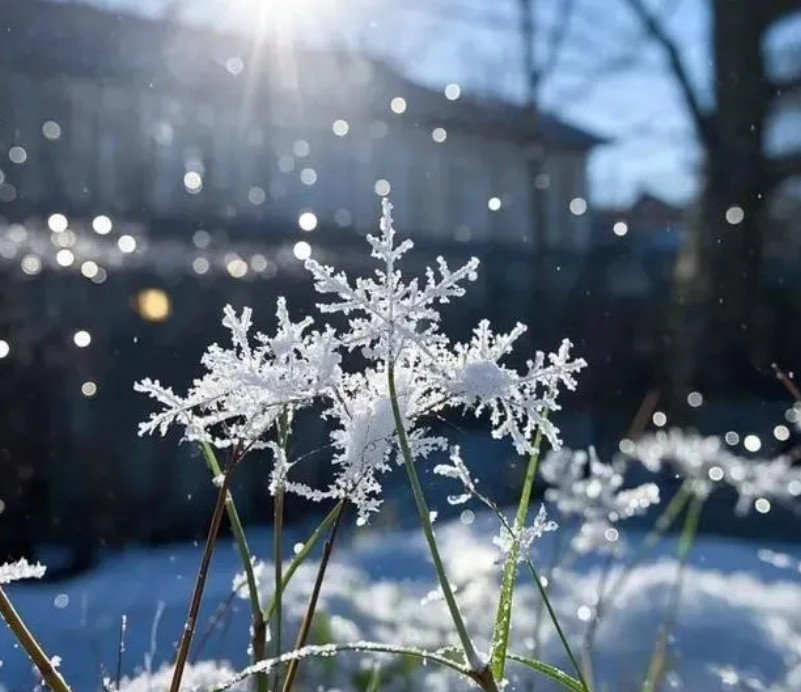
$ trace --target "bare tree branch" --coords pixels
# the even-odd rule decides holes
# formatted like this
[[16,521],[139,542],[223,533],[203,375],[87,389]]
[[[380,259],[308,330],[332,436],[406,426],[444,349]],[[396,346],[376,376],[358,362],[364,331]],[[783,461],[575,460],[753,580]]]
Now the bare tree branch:
[[771,81],[771,90],[779,93],[780,94],[784,94],[801,89],[801,73],[789,77],[778,78]]
[[801,3],[797,0],[769,0],[771,1],[762,3],[764,10],[762,16],[764,20],[763,26],[766,28],[778,21],[787,15],[794,12],[801,11]]
[[547,57],[545,62],[540,71],[540,78],[551,73],[555,68],[561,54],[561,49],[564,43],[569,30],[571,21],[576,4],[575,0],[564,0],[561,4],[561,12],[546,40],[547,49],[546,53]]
[[710,118],[703,108],[693,86],[688,72],[681,57],[678,46],[668,33],[657,17],[650,12],[642,0],[623,0],[640,21],[646,31],[662,48],[666,53],[671,70],[679,85],[683,99],[701,139],[706,142],[712,141],[713,135]]
[[771,188],[774,188],[788,178],[796,176],[801,176],[801,152],[792,152],[786,154],[771,158],[768,165],[769,175],[771,183]]
[[397,9],[436,15],[450,22],[460,22],[474,26],[481,26],[483,30],[494,31],[506,34],[517,30],[517,19],[509,13],[494,9],[480,8],[460,1],[444,0],[438,0],[434,2],[430,0],[404,0]]

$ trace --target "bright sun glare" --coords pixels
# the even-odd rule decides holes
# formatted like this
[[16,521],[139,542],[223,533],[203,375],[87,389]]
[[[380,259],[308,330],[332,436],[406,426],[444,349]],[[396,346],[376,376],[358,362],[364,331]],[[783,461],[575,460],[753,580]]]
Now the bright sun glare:
[[232,13],[232,17],[241,27],[252,30],[265,37],[300,40],[310,37],[310,32],[314,35],[330,32],[332,20],[343,17],[350,5],[340,0],[238,0],[232,3],[227,1],[223,3],[225,10]]

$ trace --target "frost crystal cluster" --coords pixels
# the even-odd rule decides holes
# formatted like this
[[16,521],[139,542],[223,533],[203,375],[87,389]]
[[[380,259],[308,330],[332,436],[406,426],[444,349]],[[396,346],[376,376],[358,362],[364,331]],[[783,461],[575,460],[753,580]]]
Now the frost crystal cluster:
[[159,432],[163,435],[172,424],[184,425],[186,440],[208,442],[218,447],[245,445],[254,448],[265,446],[265,437],[276,424],[281,415],[287,415],[310,402],[339,381],[339,359],[332,331],[306,333],[312,323],[311,317],[293,324],[287,310],[285,300],[280,298],[277,307],[278,329],[273,337],[257,332],[251,342],[252,310],[245,307],[239,316],[230,305],[225,307],[222,323],[230,332],[231,347],[223,348],[216,344],[210,346],[201,361],[208,372],[194,382],[186,396],[181,397],[157,381],[146,379],[134,385],[136,390],[147,394],[163,405],[163,410],[150,416],[149,420],[140,425],[140,434]]
[[[440,329],[439,307],[465,295],[465,283],[476,279],[477,258],[457,269],[451,269],[443,258],[437,258],[437,269],[427,268],[424,280],[403,278],[400,261],[413,245],[409,239],[397,244],[390,203],[384,199],[379,235],[366,237],[378,266],[372,276],[353,279],[312,259],[305,262],[317,292],[328,300],[316,306],[321,314],[345,316],[346,320],[340,328],[316,327],[311,315],[292,323],[283,298],[278,301],[276,334],[251,333],[252,313],[247,307],[239,315],[229,306],[224,310],[223,324],[231,334],[230,347],[211,346],[201,360],[206,371],[183,397],[150,378],[137,384],[136,389],[152,397],[163,407],[140,426],[140,434],[162,433],[175,424],[184,429],[184,439],[232,448],[240,453],[259,448],[272,449],[276,467],[271,484],[315,500],[346,498],[356,506],[362,523],[381,506],[381,475],[390,470],[397,456],[397,439],[389,381],[393,381],[396,399],[415,460],[427,457],[433,450],[448,448],[445,440],[430,433],[424,422],[449,407],[487,415],[495,438],[509,438],[519,453],[531,453],[536,431],[541,430],[554,448],[560,445],[559,432],[547,415],[558,409],[557,396],[562,388],[575,389],[575,374],[587,364],[570,356],[571,344],[565,340],[555,354],[537,353],[519,372],[503,362],[526,329],[520,324],[507,334],[496,334],[486,320],[480,322],[468,343],[453,343]],[[292,478],[292,463],[276,443],[276,432],[300,407],[318,404],[334,429],[332,436],[334,479],[328,487],[312,488]],[[366,362],[365,368],[350,373],[342,367],[341,353],[358,349]]]
[[506,527],[502,527],[500,535],[493,538],[493,543],[498,546],[504,555],[508,555],[517,545],[518,555],[518,562],[523,561],[528,555],[535,540],[541,538],[545,533],[555,531],[559,528],[556,522],[547,519],[545,506],[541,505],[533,523],[529,526],[523,528],[519,531],[515,531]]
[[612,526],[621,520],[645,513],[651,506],[660,503],[659,490],[656,484],[648,483],[632,488],[623,488],[625,465],[621,459],[609,464],[601,462],[593,446],[587,451],[581,450],[575,451],[565,448],[549,452],[542,461],[540,468],[541,477],[550,485],[544,497],[556,505],[563,517],[574,516],[580,518],[582,524],[573,542],[573,547],[580,552],[612,549],[618,538],[618,531]]
[[631,456],[640,460],[649,471],[658,472],[668,463],[687,483],[690,490],[699,498],[705,498],[721,483],[727,483],[739,493],[736,511],[740,514],[747,513],[757,499],[772,499],[788,502],[801,495],[801,467],[794,467],[789,457],[781,456],[771,460],[739,457],[726,449],[722,440],[715,436],[706,437],[676,429],[667,432],[661,431],[638,440],[630,451]]

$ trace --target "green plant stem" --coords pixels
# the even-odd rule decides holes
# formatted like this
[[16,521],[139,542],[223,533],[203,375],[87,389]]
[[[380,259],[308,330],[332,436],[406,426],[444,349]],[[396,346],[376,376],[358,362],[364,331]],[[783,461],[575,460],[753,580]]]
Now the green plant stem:
[[[226,512],[246,579],[250,603],[253,632],[252,637],[252,662],[266,658],[265,644],[266,640],[266,621],[262,614],[258,589],[253,568],[252,556],[233,497],[228,493],[225,504]],[[215,478],[220,476],[222,471],[213,449],[206,441],[201,443],[201,448],[208,467]],[[257,692],[267,692],[267,677],[260,674],[257,678]]]
[[381,668],[379,662],[374,662],[372,670],[366,688],[366,692],[380,692],[381,684]]
[[[581,687],[582,692],[589,692],[589,688],[582,675],[582,671],[557,618],[545,588],[532,561],[527,555],[522,555],[522,559],[526,564],[537,587],[541,598],[541,603],[545,606],[556,632],[568,657],[572,663],[579,679],[573,681]],[[511,534],[512,528],[504,515],[493,501],[480,493],[474,487],[470,489],[472,495],[489,509],[498,519],[502,527]],[[511,653],[506,657],[512,660],[517,660],[538,670],[541,669],[529,664],[534,663],[549,668],[553,668],[542,662],[527,657],[525,661],[518,660],[524,658],[519,656],[515,659]]]
[[581,681],[573,678],[562,671],[554,667],[539,660],[509,652],[507,656],[508,660],[524,665],[544,675],[564,688],[573,692],[587,692],[588,687]]
[[232,474],[232,470],[237,457],[235,452],[223,475],[208,532],[201,562],[196,579],[183,632],[180,641],[170,688],[170,692],[179,692],[182,677],[195,631],[198,616],[212,555],[224,512]]
[[270,620],[275,612],[277,607],[278,595],[286,589],[292,577],[311,552],[320,538],[324,533],[332,524],[341,510],[340,506],[345,504],[345,500],[340,500],[330,512],[325,517],[306,541],[301,549],[294,557],[283,576],[283,581],[279,590],[274,593],[269,603],[263,612],[263,616],[266,621]]
[[[326,541],[314,585],[295,644],[294,650],[300,649],[305,645],[308,638],[322,585],[339,526],[346,506],[344,503],[340,503],[328,540]],[[299,665],[299,659],[295,658],[289,663],[283,686],[283,692],[291,692]]]
[[524,526],[526,521],[533,485],[538,471],[542,438],[541,427],[536,434],[525,477],[512,532],[512,544],[506,559],[503,570],[500,593],[493,632],[491,649],[492,653],[491,666],[494,678],[501,681],[504,676],[506,654],[508,649],[513,594],[517,571],[519,552],[519,541],[517,537]]
[[[298,568],[303,564],[322,536],[332,524],[340,510],[340,506],[345,504],[345,500],[340,500],[315,529],[293,558],[283,575],[283,581],[280,588],[281,592],[285,591]],[[223,601],[212,618],[202,640],[195,651],[195,655],[207,642],[213,628],[222,618],[230,607],[236,595],[235,590]],[[277,605],[277,596],[280,590],[275,590],[268,604],[261,613],[262,622],[269,622],[274,615]]]
[[496,692],[497,688],[491,673],[478,654],[467,630],[445,571],[438,548],[431,523],[430,514],[414,464],[408,439],[399,407],[394,377],[394,367],[389,363],[387,369],[388,385],[393,415],[400,448],[412,490],[422,528],[429,550],[443,595],[457,631],[468,665],[479,675],[483,674],[483,688],[489,692]]
[[62,676],[52,663],[15,609],[4,589],[0,585],[0,614],[12,633],[38,670],[47,686],[54,692],[70,692],[70,687]]
[[679,564],[676,578],[672,586],[669,596],[665,619],[657,639],[644,684],[641,692],[657,692],[664,674],[666,653],[670,634],[676,623],[678,616],[681,594],[689,556],[697,535],[704,500],[694,495],[685,516],[677,553]]
[[593,676],[592,656],[595,634],[598,625],[603,614],[603,609],[604,605],[603,596],[606,592],[608,582],[614,562],[615,554],[611,552],[605,559],[598,585],[597,594],[597,601],[594,609],[593,616],[588,626],[583,639],[581,654],[582,660],[582,668],[586,679],[592,682]]
[[526,556],[524,560],[538,589],[542,602],[543,602],[562,645],[577,675],[582,688],[583,692],[590,692],[590,688],[586,681],[579,663],[570,646],[566,636],[560,624],[544,586],[531,559]]

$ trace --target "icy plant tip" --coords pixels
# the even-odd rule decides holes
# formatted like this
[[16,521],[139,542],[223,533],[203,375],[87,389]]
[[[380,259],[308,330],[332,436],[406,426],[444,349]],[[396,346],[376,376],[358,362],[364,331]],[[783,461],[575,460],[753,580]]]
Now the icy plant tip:
[[16,581],[28,579],[40,579],[45,575],[46,567],[40,563],[32,564],[23,558],[15,562],[0,564],[0,585],[5,585]]
[[508,555],[517,543],[518,549],[517,561],[522,562],[527,558],[534,541],[542,537],[545,533],[558,530],[557,522],[547,519],[545,505],[541,505],[533,523],[529,526],[523,528],[514,535],[506,526],[502,527],[500,535],[493,538],[493,543],[498,546],[504,555]]
[[371,256],[380,261],[380,267],[375,270],[375,278],[361,278],[351,281],[345,273],[320,264],[311,258],[305,262],[306,269],[313,275],[316,291],[321,294],[337,296],[337,301],[317,305],[323,313],[342,313],[349,318],[349,331],[341,337],[343,345],[350,349],[361,347],[366,358],[391,362],[396,362],[407,348],[415,348],[426,352],[434,359],[431,349],[448,341],[438,330],[440,318],[436,305],[465,295],[464,280],[473,281],[477,278],[478,259],[472,258],[462,267],[453,272],[442,257],[437,258],[439,274],[429,267],[426,271],[426,282],[421,286],[417,278],[405,283],[398,265],[403,257],[413,246],[413,242],[407,239],[396,246],[391,204],[385,197],[382,201],[382,214],[379,237],[368,235],[367,240],[372,248]]

